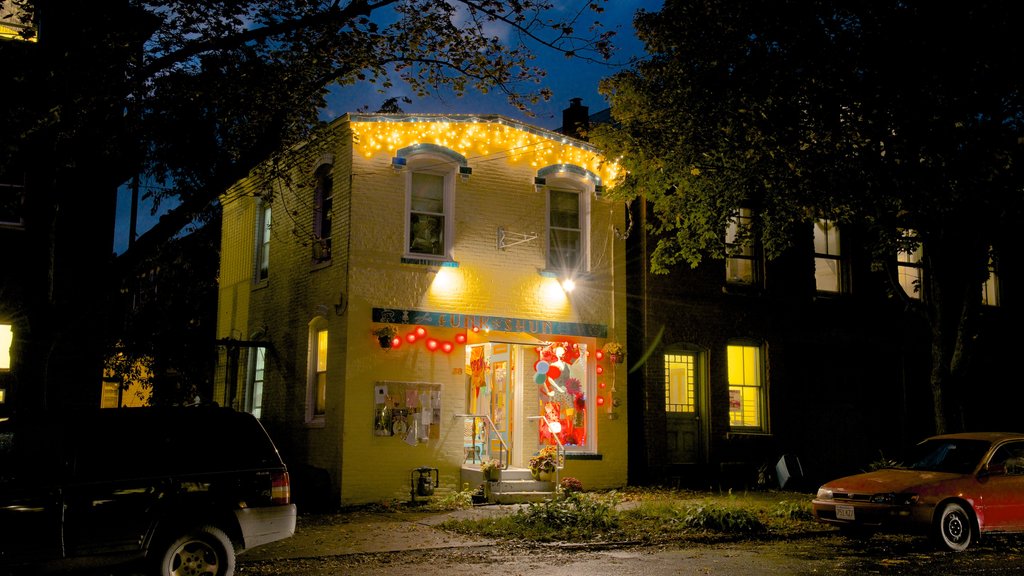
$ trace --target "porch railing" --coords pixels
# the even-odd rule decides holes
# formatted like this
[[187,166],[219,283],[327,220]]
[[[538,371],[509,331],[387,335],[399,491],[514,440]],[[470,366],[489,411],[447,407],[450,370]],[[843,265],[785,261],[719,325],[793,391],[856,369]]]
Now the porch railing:
[[[500,469],[506,469],[509,463],[508,461],[509,449],[505,439],[498,433],[494,423],[489,416],[485,415],[469,414],[455,414],[453,418],[473,419],[472,430],[472,443],[466,447],[472,447],[475,453],[479,454],[481,458],[483,457],[485,445],[479,446],[479,451],[475,450],[478,446],[476,443],[477,435],[477,422],[479,419],[485,430],[489,429],[500,442],[498,459]],[[469,459],[470,454],[467,449],[463,462]],[[484,442],[488,442],[490,434],[486,434]]]

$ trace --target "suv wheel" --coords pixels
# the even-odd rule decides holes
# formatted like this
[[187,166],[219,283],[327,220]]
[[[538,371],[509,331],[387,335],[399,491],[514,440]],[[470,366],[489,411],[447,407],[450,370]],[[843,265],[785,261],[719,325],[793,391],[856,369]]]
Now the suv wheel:
[[230,539],[223,531],[214,526],[203,526],[188,531],[176,539],[157,549],[154,556],[158,562],[157,575],[162,576],[233,576],[235,565],[235,551]]

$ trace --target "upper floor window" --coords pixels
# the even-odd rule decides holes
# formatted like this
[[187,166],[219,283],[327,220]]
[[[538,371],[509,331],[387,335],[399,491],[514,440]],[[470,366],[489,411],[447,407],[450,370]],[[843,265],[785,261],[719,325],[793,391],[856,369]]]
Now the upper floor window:
[[904,231],[904,239],[915,241],[912,248],[900,248],[897,254],[897,274],[899,283],[909,298],[921,299],[922,293],[923,271],[923,255],[922,244],[916,241],[916,232],[912,230]]
[[317,169],[315,176],[313,226],[313,259],[316,263],[330,260],[332,253],[331,249],[333,194],[333,176],[331,172],[332,164],[323,164]]
[[729,409],[730,427],[737,428],[755,429],[759,431],[767,431],[767,396],[764,381],[764,368],[761,347],[753,345],[731,344],[727,346],[727,359],[729,394]]
[[454,165],[450,161],[432,156],[418,156],[409,161],[409,171],[407,175],[407,190],[406,251],[408,255],[446,260],[451,258],[452,239],[453,235]]
[[553,188],[548,190],[548,233],[547,268],[555,270],[572,271],[586,271],[584,256],[585,252],[582,195],[579,191]]
[[982,304],[988,306],[999,306],[999,279],[995,264],[990,256],[988,264],[988,276],[982,287]]
[[831,220],[819,219],[814,224],[814,257],[816,290],[820,292],[828,292],[837,293],[843,290],[843,270],[840,246],[840,238],[839,231]]
[[328,332],[326,319],[317,316],[309,325],[307,391],[307,398],[306,421],[314,423],[323,422],[326,412],[328,353]]
[[256,226],[255,267],[256,271],[254,281],[259,282],[267,279],[269,275],[270,241],[271,235],[271,205],[268,203],[263,203],[258,206]]
[[258,346],[249,349],[249,368],[247,375],[246,387],[244,397],[244,410],[251,413],[257,418],[262,417],[263,393],[263,388],[265,376],[266,347]]
[[726,282],[736,284],[753,285],[757,279],[757,264],[752,234],[752,211],[748,208],[740,208],[730,219],[727,227],[725,240],[727,253],[726,262]]

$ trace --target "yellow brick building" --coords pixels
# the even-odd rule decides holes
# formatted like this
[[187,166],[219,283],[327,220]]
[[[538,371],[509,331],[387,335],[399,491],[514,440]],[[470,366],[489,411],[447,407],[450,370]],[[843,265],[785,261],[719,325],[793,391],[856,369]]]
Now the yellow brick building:
[[562,444],[566,458],[559,475],[576,477],[589,489],[624,486],[627,466],[626,369],[601,351],[608,342],[625,343],[625,206],[602,197],[615,180],[617,167],[585,142],[498,116],[351,115],[339,118],[311,141],[267,162],[224,194],[218,329],[222,350],[216,400],[259,415],[293,471],[297,499],[321,487],[331,503],[350,504],[410,498],[418,466],[436,469],[440,492],[458,490],[478,479],[480,460],[498,459],[510,469],[524,468],[542,446]]

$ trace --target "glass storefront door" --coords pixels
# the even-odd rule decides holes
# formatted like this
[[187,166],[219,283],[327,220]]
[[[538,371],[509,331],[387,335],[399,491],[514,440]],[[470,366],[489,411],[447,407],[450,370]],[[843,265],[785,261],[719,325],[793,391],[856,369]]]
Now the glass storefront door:
[[525,467],[532,456],[545,446],[560,443],[570,452],[592,451],[595,408],[599,401],[601,382],[595,383],[588,365],[587,344],[563,342],[543,342],[535,344],[490,342],[468,346],[467,354],[468,406],[471,414],[488,415],[494,424],[493,430],[479,421],[467,423],[466,444],[470,460],[498,459],[503,445],[508,449],[508,465],[515,467]]

